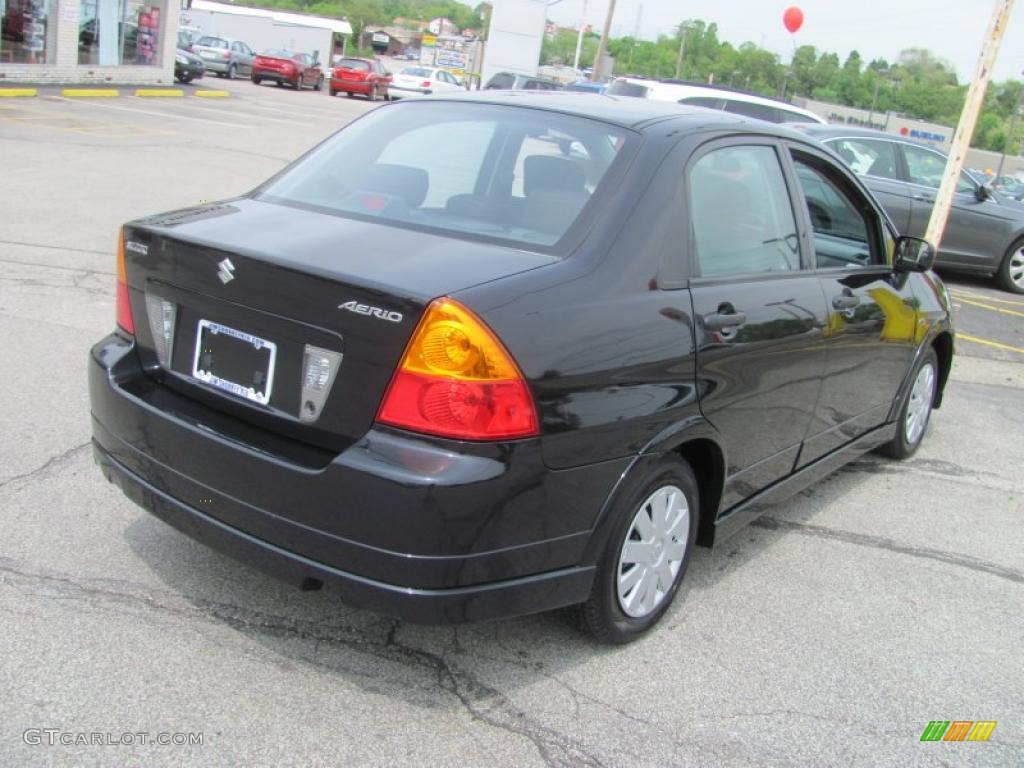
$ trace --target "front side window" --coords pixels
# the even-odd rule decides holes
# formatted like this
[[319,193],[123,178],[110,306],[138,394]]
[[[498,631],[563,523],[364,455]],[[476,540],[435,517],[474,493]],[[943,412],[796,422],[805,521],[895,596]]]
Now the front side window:
[[715,276],[792,271],[800,269],[799,245],[794,215],[783,173],[774,148],[766,146],[730,146],[710,152],[699,159],[689,173],[688,184],[691,207],[691,218],[698,266],[701,276]]
[[[908,145],[903,146],[904,157],[907,163],[910,180],[914,183],[938,189],[941,185],[942,179],[944,175],[947,161],[946,157],[936,152],[924,148]],[[960,172],[956,193],[974,193],[975,185],[964,172]]]
[[164,3],[147,3],[136,0],[81,0],[78,39],[78,64],[98,66],[139,65],[159,66],[160,62],[161,38],[164,25]]
[[876,219],[866,201],[840,179],[838,174],[830,173],[825,162],[797,154],[794,158],[796,172],[807,208],[812,227],[817,266],[823,268],[864,267],[882,263],[882,254],[873,248],[872,232],[876,227]]
[[611,167],[633,151],[633,132],[593,120],[522,108],[477,104],[458,105],[418,102],[372,112],[334,136],[257,193],[262,200],[305,206],[338,215],[530,245],[552,246],[564,236],[593,198],[598,196]]
[[38,64],[53,63],[55,50],[57,21],[56,16],[56,3],[52,0],[6,0],[6,4],[0,0],[0,24],[2,24],[2,36],[0,36],[0,63]]
[[857,175],[901,180],[897,162],[896,145],[892,142],[874,139],[846,138],[826,142]]

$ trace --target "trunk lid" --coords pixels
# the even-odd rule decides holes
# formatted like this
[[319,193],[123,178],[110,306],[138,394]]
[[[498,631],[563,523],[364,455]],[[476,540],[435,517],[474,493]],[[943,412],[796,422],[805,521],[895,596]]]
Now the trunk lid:
[[[139,353],[147,370],[168,387],[274,432],[333,450],[342,450],[368,431],[393,373],[423,311],[433,298],[555,262],[555,257],[517,249],[445,237],[249,199],[241,199],[138,220],[125,226],[126,269]],[[325,393],[310,413],[307,377],[328,379]],[[309,356],[319,360],[336,357],[325,374],[322,363],[310,374]]]

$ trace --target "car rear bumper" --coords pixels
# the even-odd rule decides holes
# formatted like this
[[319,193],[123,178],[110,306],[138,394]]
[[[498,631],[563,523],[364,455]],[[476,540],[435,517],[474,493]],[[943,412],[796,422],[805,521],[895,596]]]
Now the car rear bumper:
[[[337,91],[342,91],[366,95],[370,93],[373,87],[371,83],[345,80],[340,80],[332,77],[330,80],[330,89]],[[378,91],[383,91],[384,87],[379,87]]]
[[400,98],[422,96],[429,95],[433,92],[429,89],[415,88],[410,88],[392,85],[388,86],[388,91],[391,98]]
[[252,79],[258,79],[291,84],[296,82],[298,78],[298,74],[288,74],[283,72],[272,70],[254,70],[251,75]]
[[331,582],[354,604],[416,622],[447,623],[537,612],[581,602],[588,596],[595,569],[583,559],[598,512],[625,466],[615,462],[559,472],[546,469],[532,440],[503,446],[493,452],[471,445],[463,452],[406,434],[375,429],[319,468],[280,451],[281,438],[269,435],[263,443],[256,427],[230,424],[231,418],[156,384],[139,366],[133,343],[114,334],[93,347],[89,372],[94,450],[105,476],[143,507],[194,538],[292,583]]
[[226,73],[232,63],[230,60],[212,60],[203,58],[203,62],[206,72]]

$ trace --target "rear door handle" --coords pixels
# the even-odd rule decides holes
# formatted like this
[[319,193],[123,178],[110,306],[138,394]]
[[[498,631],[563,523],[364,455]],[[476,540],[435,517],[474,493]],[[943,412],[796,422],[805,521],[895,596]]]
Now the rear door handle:
[[840,310],[848,310],[857,307],[860,303],[860,299],[857,295],[840,294],[832,297],[831,301],[833,309]]
[[913,195],[913,200],[917,201],[929,203],[935,203],[935,198],[922,193],[918,193]]
[[705,329],[712,331],[721,331],[743,325],[746,321],[746,315],[742,312],[734,312],[728,313],[716,312],[704,315],[702,319]]

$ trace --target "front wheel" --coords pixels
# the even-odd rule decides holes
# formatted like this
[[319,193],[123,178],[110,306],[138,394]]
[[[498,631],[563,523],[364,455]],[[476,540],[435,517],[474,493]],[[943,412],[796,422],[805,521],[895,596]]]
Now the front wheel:
[[893,459],[902,460],[910,457],[916,452],[923,440],[933,407],[939,378],[937,354],[933,348],[929,348],[915,368],[909,391],[906,396],[897,421],[897,433],[892,440],[879,448],[878,452]]
[[612,530],[599,563],[591,593],[587,601],[574,609],[579,620],[599,641],[622,645],[638,638],[658,622],[669,608],[679,588],[694,547],[699,513],[699,491],[692,469],[680,457],[666,458],[630,481],[609,512],[612,516]]
[[998,271],[998,280],[1002,288],[1010,292],[1024,294],[1024,241],[1018,241],[1012,245],[1004,257]]
[[256,85],[260,85],[262,81],[262,79],[254,75],[251,78],[252,83]]
[[378,86],[374,85],[371,90],[369,97],[370,101],[374,102],[378,101],[379,93]]
[[323,75],[320,75],[315,85],[315,91],[322,91],[324,80]]
[[234,80],[236,75],[237,69],[235,64],[230,64],[227,74],[227,78],[230,80]]

